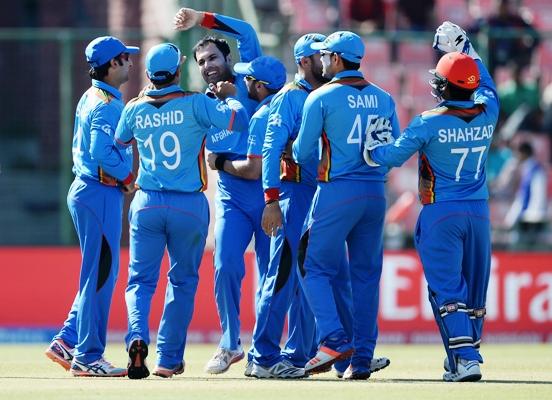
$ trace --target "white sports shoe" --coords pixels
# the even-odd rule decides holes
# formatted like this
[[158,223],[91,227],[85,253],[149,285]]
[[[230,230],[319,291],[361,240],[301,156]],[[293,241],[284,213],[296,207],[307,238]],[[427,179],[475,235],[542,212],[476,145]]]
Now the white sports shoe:
[[244,374],[246,377],[250,377],[252,376],[252,372],[253,366],[254,365],[253,361],[248,361],[246,365],[245,372],[244,370]]
[[[371,373],[373,373],[383,369],[390,365],[390,361],[389,359],[385,357],[380,357],[382,358],[374,358],[371,360],[370,369]],[[344,372],[345,371],[340,371],[336,369],[334,364],[334,366],[332,367],[335,373],[338,378],[343,378]]]
[[[479,362],[476,360],[467,360],[459,358],[457,361],[457,370],[455,373],[448,371],[443,374],[443,380],[449,382],[472,382],[479,381],[482,377]],[[445,362],[445,368],[449,367],[448,362]]]
[[245,354],[242,348],[240,347],[236,350],[230,350],[222,348],[218,348],[217,352],[213,356],[207,363],[205,367],[205,372],[212,374],[220,374],[226,372],[232,364],[238,362],[244,358]]
[[266,378],[287,379],[296,379],[303,378],[307,376],[304,368],[295,367],[289,360],[285,359],[281,361],[268,368],[255,364],[254,364],[251,372],[251,376],[262,379]]
[[80,377],[84,376],[87,377],[122,377],[127,376],[127,368],[118,368],[114,366],[109,362],[108,363],[103,357],[91,363],[84,363],[80,362],[75,359],[72,360],[71,368],[71,372],[73,376]]

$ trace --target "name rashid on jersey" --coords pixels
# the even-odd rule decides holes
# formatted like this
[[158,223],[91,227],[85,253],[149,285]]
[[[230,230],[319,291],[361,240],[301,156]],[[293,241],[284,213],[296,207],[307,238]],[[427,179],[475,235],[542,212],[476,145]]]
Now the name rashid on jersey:
[[184,119],[184,113],[180,110],[169,110],[171,111],[159,112],[151,114],[140,115],[136,115],[135,120],[135,124],[136,128],[140,129],[155,128],[159,127],[163,125],[175,125],[183,123]]

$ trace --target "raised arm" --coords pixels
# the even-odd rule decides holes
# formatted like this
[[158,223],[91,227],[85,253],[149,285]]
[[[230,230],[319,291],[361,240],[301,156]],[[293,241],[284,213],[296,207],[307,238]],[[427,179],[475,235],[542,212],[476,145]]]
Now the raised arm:
[[195,10],[190,8],[181,8],[175,16],[174,21],[175,30],[187,30],[198,25],[231,37],[237,40],[237,45],[241,62],[248,62],[262,55],[262,50],[255,30],[250,24],[242,20],[219,14]]

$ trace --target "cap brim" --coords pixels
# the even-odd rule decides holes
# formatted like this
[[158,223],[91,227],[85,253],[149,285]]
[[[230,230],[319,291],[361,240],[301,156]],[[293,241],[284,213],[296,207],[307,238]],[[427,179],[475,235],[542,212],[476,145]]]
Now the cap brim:
[[325,46],[324,42],[313,42],[315,43],[311,43],[310,48],[314,50],[320,50],[327,49],[326,44]]
[[126,48],[126,52],[130,54],[134,54],[139,52],[140,50],[140,48],[135,46],[125,46]]
[[252,73],[252,71],[250,67],[250,63],[236,63],[233,68],[234,71],[239,74],[247,75]]

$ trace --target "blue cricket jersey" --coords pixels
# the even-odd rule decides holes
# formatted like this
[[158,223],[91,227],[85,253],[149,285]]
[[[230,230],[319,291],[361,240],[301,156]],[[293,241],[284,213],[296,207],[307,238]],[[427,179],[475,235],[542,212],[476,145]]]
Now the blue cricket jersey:
[[[237,45],[241,62],[249,62],[262,55],[262,50],[256,32],[250,24],[244,21],[219,14],[206,13],[202,26],[238,40]],[[245,209],[262,201],[262,190],[260,182],[244,179],[219,170],[218,187],[219,191],[218,198],[229,200]],[[217,153],[224,153],[229,160],[243,160],[247,158],[249,134],[247,130],[240,131],[236,129],[232,131],[212,127],[208,132],[206,148],[210,151]],[[238,74],[233,76],[237,91],[237,98],[247,110],[250,117],[254,114],[259,103],[249,97],[243,75]],[[257,191],[259,186],[259,196],[254,195]]]
[[78,177],[87,177],[111,185],[116,185],[117,181],[125,181],[132,172],[132,148],[121,150],[114,145],[114,138],[115,130],[123,109],[122,96],[121,92],[115,88],[101,81],[92,80],[92,86],[83,94],[77,106],[76,112],[72,147],[73,161],[73,173]]
[[291,154],[284,154],[288,142],[296,139],[301,125],[303,108],[305,101],[312,88],[308,82],[296,75],[294,81],[289,83],[276,94],[271,103],[264,145],[262,150],[263,160],[262,170],[263,182],[263,189],[279,189],[281,181],[301,183],[316,186],[316,177],[318,161],[318,148],[312,148],[311,159],[303,165],[299,165],[291,159]]
[[475,92],[473,101],[443,101],[435,108],[415,117],[400,137],[391,145],[378,147],[371,151],[372,160],[377,164],[389,166],[400,166],[417,151],[419,152],[419,197],[422,204],[429,204],[441,201],[468,200],[477,200],[488,199],[485,168],[487,156],[499,113],[499,104],[495,86],[486,68],[480,60],[476,60],[479,68],[481,78],[480,85]]
[[140,156],[139,174],[136,183],[140,188],[148,190],[162,190],[186,192],[205,191],[207,183],[207,177],[204,153],[206,130],[212,126],[222,129],[234,129],[243,130],[247,129],[248,117],[244,108],[236,99],[228,98],[223,102],[213,100],[204,94],[184,91],[176,84],[159,90],[147,90],[143,96],[133,99],[124,109],[116,133],[117,142],[128,144],[135,137]]
[[267,127],[271,102],[274,96],[275,95],[269,95],[260,102],[256,110],[249,123],[249,129],[248,144],[247,157],[254,158],[261,158],[262,156],[263,145],[265,138],[265,134]]
[[[205,17],[202,23],[203,27],[213,30],[236,39],[241,62],[249,62],[262,55],[262,50],[255,31],[251,25],[244,21],[223,15],[211,13],[205,13]],[[244,159],[247,153],[248,143],[248,133],[244,131],[231,130],[212,127],[208,133],[206,146],[208,150],[217,153],[227,153],[228,159]],[[236,74],[233,82],[236,86],[237,90],[237,98],[247,111],[251,117],[257,108],[258,102],[250,98],[242,75]],[[222,172],[220,174],[221,178],[226,173]]]
[[303,108],[302,122],[298,136],[293,145],[293,157],[300,164],[308,163],[311,159],[313,149],[317,148],[320,139],[322,144],[320,162],[318,168],[318,182],[328,182],[335,179],[346,179],[376,181],[384,181],[388,167],[371,167],[366,164],[362,155],[366,134],[366,129],[373,120],[384,117],[391,122],[393,136],[398,137],[400,133],[399,123],[396,116],[394,100],[387,92],[370,82],[366,81],[360,71],[345,70],[340,72],[328,83],[309,94]]

